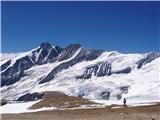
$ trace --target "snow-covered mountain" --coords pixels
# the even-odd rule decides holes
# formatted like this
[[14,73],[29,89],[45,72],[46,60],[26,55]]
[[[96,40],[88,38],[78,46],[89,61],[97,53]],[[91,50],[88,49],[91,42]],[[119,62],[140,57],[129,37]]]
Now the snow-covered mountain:
[[23,96],[35,94],[36,92],[51,91],[60,91],[68,95],[78,96],[90,99],[99,100],[119,100],[124,97],[128,99],[135,100],[160,101],[160,78],[159,76],[160,72],[159,67],[160,63],[160,52],[151,52],[144,54],[124,54],[114,51],[107,52],[102,50],[87,49],[78,44],[72,44],[64,48],[57,46],[53,46],[49,43],[42,43],[39,47],[30,51],[21,53],[13,54],[1,54],[1,86],[0,90],[1,94],[1,99],[14,100],[19,100],[20,97],[22,101]]

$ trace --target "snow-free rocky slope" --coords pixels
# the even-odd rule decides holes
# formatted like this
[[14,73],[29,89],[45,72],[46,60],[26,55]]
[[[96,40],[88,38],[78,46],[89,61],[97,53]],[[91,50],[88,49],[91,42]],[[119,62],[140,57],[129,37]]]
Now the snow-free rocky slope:
[[101,50],[87,49],[78,44],[72,44],[64,48],[57,46],[53,46],[49,43],[42,43],[39,47],[27,52],[20,53],[15,54],[1,54],[1,86],[0,90],[1,94],[1,99],[14,100],[33,100],[37,99],[42,98],[41,93],[44,91],[59,91],[69,95],[81,97],[96,100],[119,100],[125,97],[130,100],[145,101],[160,101],[160,81],[159,72],[160,52],[151,52],[144,54],[125,54],[119,53],[115,51],[108,52]]

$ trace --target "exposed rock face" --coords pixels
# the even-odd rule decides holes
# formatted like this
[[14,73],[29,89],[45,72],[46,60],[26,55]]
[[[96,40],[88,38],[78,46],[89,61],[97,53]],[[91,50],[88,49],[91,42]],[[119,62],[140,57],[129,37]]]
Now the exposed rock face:
[[109,100],[110,98],[110,91],[104,91],[106,92],[102,92],[101,95],[102,99],[105,100]]
[[33,66],[34,64],[30,59],[28,56],[26,56],[22,58],[17,60],[16,61],[12,66],[8,67],[5,71],[1,73],[1,86],[8,85],[12,84],[18,81],[22,75],[24,70],[25,70]]
[[139,69],[144,65],[151,62],[152,61],[157,58],[160,57],[160,53],[155,52],[151,52],[147,54],[145,58],[141,59],[138,63],[137,61],[137,68]]
[[76,77],[79,79],[88,79],[92,77],[92,75],[95,76],[99,77],[107,75],[110,75],[111,73],[111,64],[107,62],[100,62],[100,63],[93,65],[87,67],[86,70],[82,76]]
[[84,60],[89,61],[89,60],[93,60],[100,56],[104,51],[102,50],[86,49],[82,48],[84,49],[81,49],[81,50],[77,56],[75,57],[75,61],[79,61],[80,62]]
[[9,66],[11,64],[11,60],[10,60],[1,66],[2,70],[4,70],[1,74],[1,86],[8,85],[10,85],[18,81],[23,75],[23,71],[28,69],[35,65],[38,65],[43,64],[49,62],[55,58],[61,53],[62,49],[60,47],[56,46],[57,47],[52,47],[52,45],[48,43],[42,43],[40,47],[37,49],[33,51],[27,55],[16,60],[14,64],[13,62],[13,65]]
[[32,55],[31,57],[35,64],[41,65],[42,64],[53,61],[55,59],[56,59],[57,56],[61,53],[63,49],[57,46],[53,47],[51,44],[47,43],[43,43],[39,46],[41,47],[37,49],[33,51],[32,50]]
[[67,59],[73,56],[80,47],[81,49],[81,45],[79,44],[71,44],[65,48],[62,52],[58,59],[58,61],[62,61]]
[[[86,50],[86,49],[81,49],[80,52],[74,58],[66,62],[61,63],[61,64],[54,68],[47,76],[41,79],[41,81],[38,83],[41,84],[50,81],[51,79],[54,79],[54,78],[57,75],[57,73],[65,69],[67,69],[68,67],[75,65],[76,63],[83,61],[83,60],[92,60],[95,59],[102,54],[103,51],[102,50]],[[69,50],[66,49],[64,51],[62,51],[62,55],[60,55],[60,62],[63,59],[63,60],[67,58],[69,58],[73,56],[77,52],[78,49],[80,49],[81,46],[76,44],[74,45],[74,44],[69,45],[67,48],[71,48],[73,51],[70,52],[72,53],[72,56],[70,56],[70,54],[68,54],[68,52]],[[67,54],[69,55],[69,57],[67,56]],[[65,52],[67,52],[66,54]],[[73,54],[73,53],[75,53]],[[76,51],[75,51],[76,50]],[[62,57],[63,56],[63,57]]]
[[125,74],[130,73],[132,69],[129,67],[115,71],[112,71],[112,68],[110,63],[106,62],[101,62],[99,63],[94,65],[88,66],[83,74],[83,75],[77,77],[77,79],[89,79],[93,76],[101,77],[104,76],[110,76],[112,74]]
[[3,64],[2,65],[1,67],[1,71],[5,70],[11,63],[11,60],[9,60]]

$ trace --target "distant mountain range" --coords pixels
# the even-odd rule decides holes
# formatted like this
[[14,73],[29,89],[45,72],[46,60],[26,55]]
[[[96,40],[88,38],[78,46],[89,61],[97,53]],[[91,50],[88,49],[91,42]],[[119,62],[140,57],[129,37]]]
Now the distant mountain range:
[[160,52],[151,52],[144,54],[124,54],[114,51],[107,51],[91,49],[87,49],[79,44],[69,44],[66,48],[62,48],[58,46],[54,46],[47,42],[40,45],[40,46],[30,51],[14,54],[2,54],[0,63],[1,65],[1,99],[14,100],[35,100],[41,98],[36,93],[40,93],[46,91],[59,91],[69,95],[98,100],[119,100],[125,97],[129,99],[136,100],[160,100],[159,92],[160,84],[159,72]]

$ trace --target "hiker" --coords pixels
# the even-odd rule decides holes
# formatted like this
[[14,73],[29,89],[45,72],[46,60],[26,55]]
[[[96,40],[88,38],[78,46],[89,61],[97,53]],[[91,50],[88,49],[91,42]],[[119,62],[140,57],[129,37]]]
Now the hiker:
[[126,107],[126,98],[124,98],[123,101],[124,106]]

